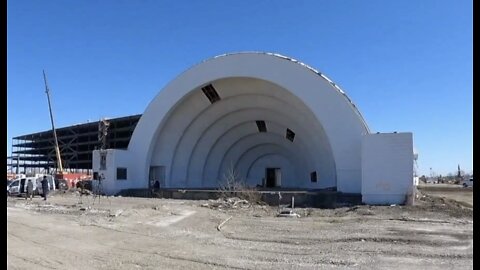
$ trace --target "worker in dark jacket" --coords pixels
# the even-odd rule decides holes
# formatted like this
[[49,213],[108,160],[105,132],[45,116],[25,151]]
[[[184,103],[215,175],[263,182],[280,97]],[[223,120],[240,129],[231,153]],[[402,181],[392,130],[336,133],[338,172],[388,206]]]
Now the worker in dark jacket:
[[44,200],[47,200],[48,191],[49,191],[48,187],[48,183],[47,176],[44,176],[42,182],[41,180],[43,194],[44,198]]
[[26,199],[27,201],[29,197],[32,202],[33,196],[33,184],[31,180],[29,178],[27,185],[26,195]]

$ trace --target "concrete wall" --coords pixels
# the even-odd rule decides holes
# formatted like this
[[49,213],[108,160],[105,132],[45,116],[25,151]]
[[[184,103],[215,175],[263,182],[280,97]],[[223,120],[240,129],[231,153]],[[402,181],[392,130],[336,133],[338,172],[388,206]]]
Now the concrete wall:
[[362,141],[362,201],[367,204],[402,204],[406,202],[406,196],[412,192],[414,183],[413,176],[413,138],[412,133],[383,133],[379,134],[371,134],[363,136]]

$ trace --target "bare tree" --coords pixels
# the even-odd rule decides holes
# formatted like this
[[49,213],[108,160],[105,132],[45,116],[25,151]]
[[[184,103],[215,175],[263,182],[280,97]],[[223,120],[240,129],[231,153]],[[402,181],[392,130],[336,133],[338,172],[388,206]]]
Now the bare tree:
[[261,195],[255,187],[250,187],[246,184],[245,180],[241,178],[238,172],[237,172],[234,167],[231,163],[225,172],[221,181],[219,181],[219,190],[222,191],[222,197],[232,197],[232,196],[249,201],[251,203],[261,203]]

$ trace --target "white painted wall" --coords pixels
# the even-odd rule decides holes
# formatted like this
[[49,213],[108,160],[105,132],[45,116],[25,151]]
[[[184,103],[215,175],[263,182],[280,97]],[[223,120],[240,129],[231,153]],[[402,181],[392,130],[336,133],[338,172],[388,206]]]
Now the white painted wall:
[[413,137],[412,133],[382,133],[378,134],[371,134],[363,136],[362,141],[362,201],[367,204],[401,204],[405,203],[406,197],[413,189],[414,180],[413,179]]
[[[104,171],[100,169],[100,150],[94,150],[92,154],[92,166],[93,172],[98,172],[98,174],[103,176],[102,185],[104,193],[112,195],[117,193],[123,189],[136,188],[142,188],[144,187],[142,183],[137,181],[133,181],[135,178],[132,171],[132,161],[129,156],[129,152],[127,150],[113,149],[102,150],[105,151],[107,156],[106,161],[106,167]],[[127,168],[127,180],[117,180],[116,174],[119,167]],[[98,182],[94,180],[92,183],[92,187],[94,188],[98,186]]]

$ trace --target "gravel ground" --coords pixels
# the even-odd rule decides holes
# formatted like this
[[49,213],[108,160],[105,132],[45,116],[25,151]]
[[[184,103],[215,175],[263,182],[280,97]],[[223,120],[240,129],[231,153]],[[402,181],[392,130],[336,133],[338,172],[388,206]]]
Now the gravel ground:
[[233,208],[210,201],[195,201],[115,197],[104,197],[95,200],[90,196],[80,196],[76,193],[55,193],[46,203],[37,196],[31,203],[19,198],[7,197],[7,269],[330,269],[473,269],[473,209],[449,199],[420,194],[415,206],[367,206],[363,205],[330,209],[298,208],[294,211],[300,215],[296,218],[277,217],[278,208],[260,205],[239,204]]

